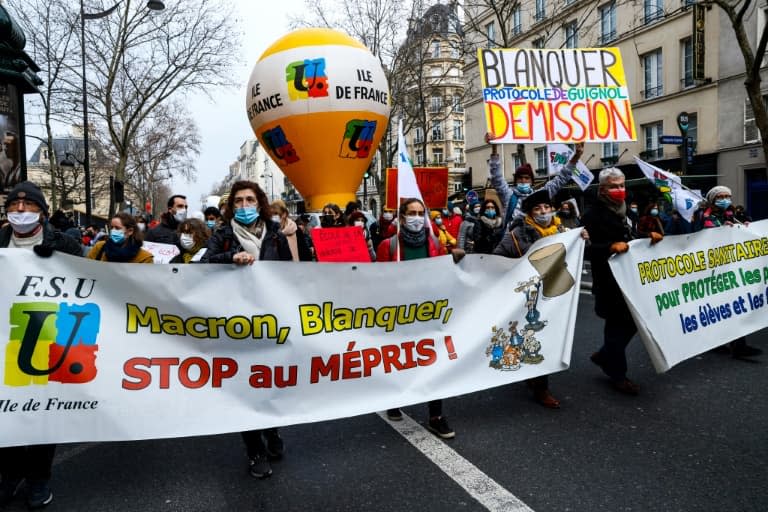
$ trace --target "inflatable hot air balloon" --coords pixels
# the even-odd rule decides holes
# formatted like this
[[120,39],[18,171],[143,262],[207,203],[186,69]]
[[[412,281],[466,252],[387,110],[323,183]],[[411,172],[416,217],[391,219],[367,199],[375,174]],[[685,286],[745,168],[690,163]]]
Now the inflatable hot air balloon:
[[343,33],[328,29],[300,29],[285,35],[266,50],[255,65],[249,81],[246,99],[247,114],[252,127],[261,144],[303,196],[308,210],[320,210],[324,204],[331,202],[342,205],[355,198],[355,193],[386,129],[390,110],[388,84],[380,63],[365,46]]

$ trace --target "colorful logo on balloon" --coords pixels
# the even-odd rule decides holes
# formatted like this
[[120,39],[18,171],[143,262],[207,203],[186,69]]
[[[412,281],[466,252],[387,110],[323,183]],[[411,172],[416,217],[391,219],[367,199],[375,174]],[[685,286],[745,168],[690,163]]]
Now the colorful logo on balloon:
[[10,386],[45,385],[49,382],[57,382],[65,384],[77,384],[89,382],[95,379],[97,373],[96,354],[99,348],[97,341],[100,323],[100,308],[94,303],[74,304],[47,302],[12,303],[10,314],[10,338],[6,348],[4,383]]
[[272,129],[262,132],[262,139],[267,149],[278,159],[289,164],[300,160],[292,144],[288,141],[284,132],[280,125]]
[[325,72],[325,58],[319,58],[317,59],[298,61],[288,64],[286,68],[286,79],[289,97],[291,101],[313,98],[328,97],[328,78]]
[[357,119],[353,119],[348,122],[346,126],[344,135],[339,152],[339,156],[345,158],[367,158],[370,154],[377,125],[376,121],[372,121]]

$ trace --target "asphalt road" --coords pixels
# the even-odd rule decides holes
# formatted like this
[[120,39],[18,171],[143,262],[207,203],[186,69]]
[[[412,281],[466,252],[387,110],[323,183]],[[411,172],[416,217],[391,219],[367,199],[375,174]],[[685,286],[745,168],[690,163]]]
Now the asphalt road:
[[[285,459],[274,464],[273,477],[259,481],[249,476],[239,434],[138,442],[61,445],[58,452],[52,484],[56,498],[47,510],[128,512],[133,511],[459,511],[512,510],[511,504],[483,505],[474,495],[496,485],[536,511],[768,511],[765,487],[768,477],[768,443],[763,429],[768,417],[768,403],[763,395],[768,386],[768,353],[754,363],[710,353],[688,360],[663,375],[656,375],[638,337],[629,347],[630,377],[642,386],[640,397],[618,395],[587,358],[601,343],[602,322],[594,316],[592,297],[582,294],[571,369],[550,377],[552,391],[562,402],[561,410],[551,411],[534,403],[525,385],[516,384],[446,400],[445,413],[458,436],[439,445],[445,452],[437,465],[405,439],[385,420],[376,414],[281,429],[287,448]],[[463,459],[482,476],[469,490],[453,480],[458,468],[444,461],[449,454]],[[405,413],[423,424],[426,418],[425,404],[404,408]],[[768,331],[749,336],[749,342],[768,351]],[[17,500],[6,510],[24,510],[22,500]]]

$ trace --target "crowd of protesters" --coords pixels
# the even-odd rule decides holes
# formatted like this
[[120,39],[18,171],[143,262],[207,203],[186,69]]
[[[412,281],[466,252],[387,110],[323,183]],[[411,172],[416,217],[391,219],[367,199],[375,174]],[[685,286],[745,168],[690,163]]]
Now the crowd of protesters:
[[[497,150],[493,147],[488,163],[489,177],[497,193],[479,201],[452,203],[430,211],[420,199],[406,198],[397,211],[385,209],[372,223],[359,202],[323,205],[317,229],[360,228],[371,261],[384,262],[428,258],[451,254],[457,263],[465,254],[478,253],[520,258],[537,239],[584,226],[581,236],[588,241],[596,314],[605,320],[603,344],[590,358],[604,372],[616,392],[637,395],[641,387],[627,377],[629,367],[624,350],[638,329],[607,263],[611,254],[629,251],[631,239],[648,238],[653,245],[668,235],[676,235],[751,221],[740,206],[733,207],[731,190],[720,185],[711,189],[690,222],[674,210],[664,210],[666,204],[652,199],[642,204],[627,198],[624,173],[616,167],[602,170],[598,177],[596,202],[582,215],[574,198],[554,203],[584,149],[577,144],[573,156],[561,173],[536,189],[532,169],[527,163],[516,168],[511,186],[504,179]],[[110,218],[104,230],[92,225],[77,227],[60,211],[50,215],[41,188],[27,180],[14,187],[5,200],[7,219],[0,230],[0,247],[28,249],[40,257],[49,257],[55,251],[111,263],[154,263],[153,254],[145,248],[144,241],[172,245],[178,249],[170,264],[233,264],[244,268],[268,260],[303,262],[318,261],[311,235],[312,217],[307,214],[292,216],[283,200],[270,203],[258,183],[238,180],[218,204],[192,216],[185,196],[173,194],[159,219],[149,223],[147,217],[119,213]],[[27,504],[32,508],[44,507],[54,499],[49,483],[56,445],[0,448],[0,506],[10,502],[27,481]],[[241,432],[251,476],[266,478],[273,472],[269,462],[283,456],[284,444],[277,428]],[[443,400],[429,401],[427,428],[442,439],[456,436],[443,413]],[[528,380],[536,402],[548,408],[558,409],[561,403],[550,392],[549,379],[545,376]],[[739,358],[758,356],[762,351],[740,338],[714,350]],[[386,415],[392,421],[402,420],[400,408],[391,408]]]

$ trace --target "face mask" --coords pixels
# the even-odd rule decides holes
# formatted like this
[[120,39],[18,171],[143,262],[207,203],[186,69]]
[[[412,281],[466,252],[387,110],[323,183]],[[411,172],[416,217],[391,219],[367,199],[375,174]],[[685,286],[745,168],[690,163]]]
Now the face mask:
[[181,234],[180,237],[180,245],[185,249],[189,249],[193,247],[194,245],[194,239],[192,234]]
[[534,221],[541,226],[545,227],[550,225],[553,217],[553,213],[549,211],[549,213],[538,215],[533,216]]
[[332,226],[334,222],[334,218],[333,215],[329,214],[327,215],[323,215],[321,218],[321,226],[326,227]]
[[638,208],[636,207],[632,207],[631,206],[630,211],[636,214],[637,212],[638,214]]
[[475,207],[473,208],[473,212],[475,215],[479,215],[481,208],[479,207]]
[[361,220],[359,221],[355,221],[354,224],[355,226],[364,227],[365,223],[365,222]]
[[439,217],[435,219],[435,224],[439,226],[443,224],[442,218],[439,218]]
[[249,206],[245,207],[235,208],[235,214],[234,219],[238,222],[245,225],[250,225],[255,222],[258,218],[258,212],[256,206]]
[[12,212],[8,213],[8,220],[15,232],[21,234],[27,234],[34,230],[40,223],[40,214],[37,212],[32,212],[27,211],[23,212]]
[[144,230],[145,232],[146,224],[144,223],[139,223],[137,224],[139,231],[143,232]]
[[649,211],[650,215],[656,217],[654,216],[658,216],[659,212],[659,210],[655,208],[654,208]]
[[572,212],[569,210],[561,210],[560,213],[561,216],[568,218],[570,217]]
[[517,191],[523,194],[529,194],[532,190],[532,188],[530,184],[526,183],[520,183],[522,184],[517,184],[516,187]]
[[715,201],[715,205],[719,208],[724,210],[728,208],[732,203],[731,199],[719,199]]
[[494,219],[496,216],[496,211],[494,210],[486,210],[484,213],[485,216],[490,219]]
[[453,212],[454,215],[461,215],[462,213],[461,209],[458,207],[454,207]]
[[414,232],[418,232],[424,229],[424,217],[420,215],[414,216],[407,216],[405,219],[405,225],[404,227],[410,231]]
[[607,195],[614,203],[620,203],[624,202],[626,195],[626,189],[610,189],[607,191]]
[[182,222],[186,219],[187,215],[187,211],[186,209],[182,209],[180,210],[176,210],[174,214],[174,219],[178,222]]
[[273,215],[271,218],[272,221],[279,224],[281,221],[281,219],[279,215]]
[[113,242],[117,244],[121,244],[125,239],[125,233],[123,230],[113,229],[110,232],[110,238]]
[[447,209],[443,209],[441,213],[442,213],[443,216],[447,216],[449,215],[449,211]]
[[213,229],[214,228],[216,224],[215,220],[210,220],[206,221],[206,224],[209,229]]
[[392,221],[394,217],[392,213],[390,212],[384,212],[382,218],[387,221]]

